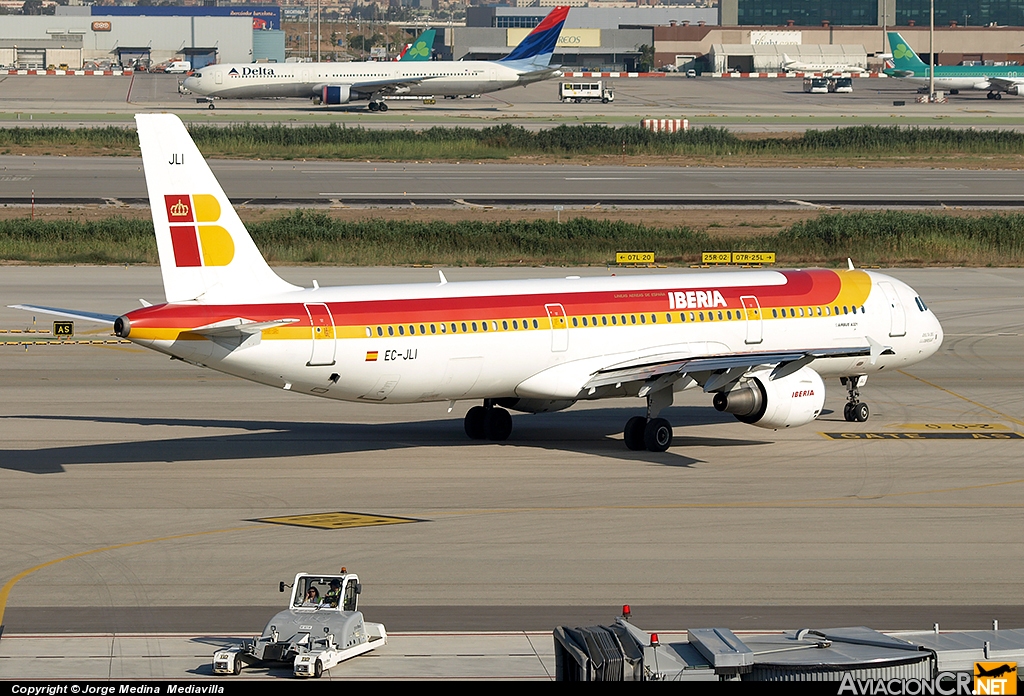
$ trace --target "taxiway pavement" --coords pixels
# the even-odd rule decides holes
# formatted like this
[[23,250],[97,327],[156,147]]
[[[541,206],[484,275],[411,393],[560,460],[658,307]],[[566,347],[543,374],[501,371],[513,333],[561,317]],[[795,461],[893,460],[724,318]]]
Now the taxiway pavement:
[[[643,167],[458,163],[381,163],[310,161],[212,160],[209,164],[229,197],[237,205],[271,206],[390,205],[540,205],[705,206],[738,205],[946,206],[1020,207],[1021,172],[1008,170],[803,168]],[[85,205],[149,204],[141,158],[14,156],[0,156],[0,204]]]
[[390,100],[387,114],[367,113],[366,102],[331,107],[315,106],[305,99],[218,100],[214,111],[196,102],[195,95],[178,94],[178,76],[140,73],[133,76],[107,77],[85,76],[0,76],[6,125],[58,124],[73,127],[123,123],[138,111],[172,111],[191,121],[217,123],[241,121],[344,123],[372,128],[397,128],[460,125],[479,127],[507,121],[535,129],[563,123],[635,123],[641,118],[689,118],[694,125],[727,124],[731,129],[752,132],[800,131],[863,122],[982,128],[1020,129],[1020,100],[1012,97],[997,101],[986,99],[984,90],[951,96],[947,104],[917,104],[916,87],[889,78],[856,78],[853,94],[805,94],[799,78],[748,79],[744,78],[605,78],[617,94],[614,103],[565,104],[558,100],[556,79],[487,94],[474,99],[437,99],[435,104],[423,104],[421,100]]
[[[705,395],[687,392],[666,415],[676,427],[676,444],[665,454],[628,452],[621,443],[622,424],[642,407],[638,400],[600,402],[549,415],[515,415],[515,432],[507,443],[489,444],[465,440],[461,417],[470,404],[381,406],[320,401],[221,376],[129,345],[2,346],[0,488],[6,492],[0,514],[0,579],[46,564],[10,587],[4,621],[10,631],[39,631],[57,596],[74,595],[64,616],[140,616],[149,630],[159,630],[161,608],[178,607],[173,626],[203,628],[217,607],[276,607],[280,602],[276,584],[296,573],[346,565],[364,578],[366,607],[471,607],[449,615],[447,628],[475,627],[472,606],[508,628],[536,628],[530,606],[614,610],[624,602],[639,606],[818,607],[826,618],[839,607],[918,606],[916,625],[930,625],[940,607],[1017,605],[1024,562],[1018,530],[1022,515],[1019,441],[994,438],[935,440],[899,436],[956,426],[994,435],[1020,431],[1024,374],[1020,361],[1024,272],[1018,269],[923,269],[894,271],[934,307],[948,335],[939,355],[904,372],[873,377],[864,392],[873,414],[866,424],[848,424],[839,415],[846,393],[830,383],[826,414],[813,425],[779,433],[752,428],[714,411]],[[151,267],[6,267],[0,270],[1,304],[27,302],[117,313],[162,297],[158,269]],[[299,284],[431,280],[436,269],[284,268],[282,274]],[[259,522],[263,517],[341,511],[411,518],[413,523],[336,529],[314,529]],[[604,269],[447,269],[449,280],[537,275],[604,274]],[[32,315],[4,308],[0,320],[8,329],[31,326]],[[822,432],[893,434],[873,439],[827,439]],[[392,630],[424,627],[398,613]],[[574,614],[545,610],[553,626]],[[254,629],[250,613],[238,630]]]

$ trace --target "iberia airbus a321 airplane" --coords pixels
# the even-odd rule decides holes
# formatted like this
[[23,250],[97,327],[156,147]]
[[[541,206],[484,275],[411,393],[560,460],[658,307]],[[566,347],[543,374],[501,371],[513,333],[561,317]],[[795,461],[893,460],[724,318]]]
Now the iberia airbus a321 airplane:
[[716,408],[752,425],[773,429],[809,424],[821,413],[825,398],[823,377],[840,377],[848,393],[846,420],[866,421],[869,407],[858,396],[867,375],[913,364],[937,352],[944,336],[938,320],[911,287],[889,276],[860,270],[793,270],[448,283],[441,272],[437,283],[303,288],[285,282],[268,266],[180,120],[172,114],[136,115],[166,297],[165,304],[141,307],[119,316],[26,305],[19,308],[110,324],[117,336],[185,361],[281,389],[334,399],[375,403],[446,402],[483,400],[464,416],[468,437],[502,441],[513,432],[509,409],[530,413],[564,410],[578,401],[617,397],[644,397],[647,413],[628,419],[623,432],[627,448],[664,451],[672,444],[672,425],[660,415],[680,389],[702,389]]

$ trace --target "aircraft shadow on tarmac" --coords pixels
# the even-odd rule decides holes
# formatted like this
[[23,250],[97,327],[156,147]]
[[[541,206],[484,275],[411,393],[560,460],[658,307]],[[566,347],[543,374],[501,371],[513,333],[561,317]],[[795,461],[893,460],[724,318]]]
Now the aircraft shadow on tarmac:
[[5,421],[15,419],[52,421],[56,429],[62,421],[200,428],[238,429],[241,433],[51,447],[38,449],[0,449],[0,469],[40,474],[64,472],[66,466],[84,464],[161,463],[277,458],[291,459],[311,455],[369,452],[420,447],[475,447],[516,446],[595,455],[683,468],[702,461],[685,455],[687,447],[729,447],[773,444],[767,440],[741,439],[686,435],[686,426],[732,423],[732,418],[703,407],[676,407],[662,414],[678,428],[672,449],[663,453],[627,450],[621,441],[621,425],[638,411],[631,409],[592,409],[558,413],[514,416],[515,429],[510,439],[501,443],[467,440],[461,418],[375,424],[212,419],[17,415],[2,416]]

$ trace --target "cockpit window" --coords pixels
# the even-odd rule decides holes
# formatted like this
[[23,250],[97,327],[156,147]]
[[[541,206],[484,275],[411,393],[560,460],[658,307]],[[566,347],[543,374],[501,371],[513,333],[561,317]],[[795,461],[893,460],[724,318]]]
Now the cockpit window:
[[928,309],[922,299],[918,296],[919,297],[915,297],[915,301],[920,311],[924,312]]

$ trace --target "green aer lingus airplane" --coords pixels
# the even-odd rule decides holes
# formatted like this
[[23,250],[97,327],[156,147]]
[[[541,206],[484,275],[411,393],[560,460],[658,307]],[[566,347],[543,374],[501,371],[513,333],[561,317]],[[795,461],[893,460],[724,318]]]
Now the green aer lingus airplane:
[[[957,94],[961,89],[980,90],[988,90],[987,99],[1001,99],[1003,92],[1013,95],[1024,94],[1024,66],[934,66],[935,89]],[[921,60],[903,37],[897,32],[888,32],[888,38],[893,57],[891,67],[887,67],[883,72],[891,77],[902,79],[925,87],[929,86],[929,66]]]

